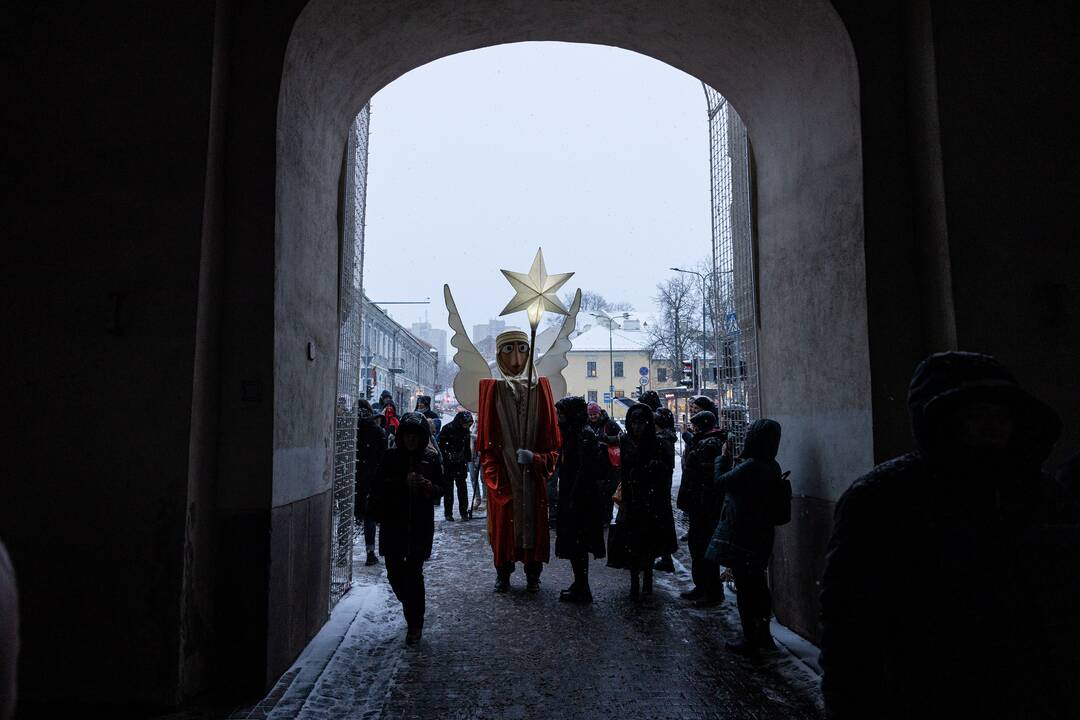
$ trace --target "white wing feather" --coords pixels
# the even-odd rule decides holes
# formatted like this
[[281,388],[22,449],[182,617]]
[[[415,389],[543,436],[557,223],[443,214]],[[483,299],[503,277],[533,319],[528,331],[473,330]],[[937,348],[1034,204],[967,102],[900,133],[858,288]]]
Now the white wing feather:
[[549,378],[553,398],[557,401],[567,394],[567,384],[562,372],[568,365],[566,355],[572,346],[569,337],[576,327],[576,318],[580,307],[582,294],[580,289],[578,289],[565,319],[557,336],[543,356],[535,362],[536,375]]
[[457,351],[454,355],[453,360],[459,369],[453,383],[454,392],[458,403],[472,412],[478,412],[479,400],[479,380],[492,378],[491,370],[487,362],[471,342],[466,331],[453,298],[448,283],[444,288],[444,298],[448,314],[448,322],[454,333],[450,342]]

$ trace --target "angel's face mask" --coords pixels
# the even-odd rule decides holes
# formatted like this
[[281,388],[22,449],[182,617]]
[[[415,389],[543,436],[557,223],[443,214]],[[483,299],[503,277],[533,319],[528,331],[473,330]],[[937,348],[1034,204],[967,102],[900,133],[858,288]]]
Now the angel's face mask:
[[498,366],[505,377],[516,377],[524,374],[528,362],[530,346],[527,337],[521,331],[511,331],[499,335],[496,341],[497,361]]

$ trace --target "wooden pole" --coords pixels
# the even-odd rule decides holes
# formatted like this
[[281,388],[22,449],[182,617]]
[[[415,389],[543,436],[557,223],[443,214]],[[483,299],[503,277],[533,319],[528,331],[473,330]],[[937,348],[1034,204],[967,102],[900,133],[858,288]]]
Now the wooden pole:
[[[534,361],[536,328],[536,324],[531,324],[529,350],[529,357],[527,365],[527,380],[526,409],[522,442],[523,448],[528,442],[528,434],[531,415],[532,379],[534,368]],[[527,469],[527,466],[521,465],[523,471]]]

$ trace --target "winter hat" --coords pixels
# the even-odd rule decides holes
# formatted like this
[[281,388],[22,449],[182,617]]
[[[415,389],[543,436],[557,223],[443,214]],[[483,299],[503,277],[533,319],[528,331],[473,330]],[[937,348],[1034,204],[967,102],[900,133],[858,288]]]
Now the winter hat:
[[643,403],[636,403],[628,409],[626,416],[626,422],[628,427],[633,423],[644,421],[647,427],[646,433],[650,435],[655,435],[655,417],[651,408]]
[[673,414],[668,408],[661,408],[655,411],[655,423],[658,429],[674,429],[675,420]]
[[584,398],[577,396],[567,396],[556,402],[556,409],[562,414],[566,421],[568,426],[575,427],[582,427],[588,422],[587,413],[587,407]]
[[427,418],[421,414],[416,412],[409,412],[402,416],[398,421],[398,426],[396,435],[400,439],[403,434],[414,433],[418,434],[421,440],[420,447],[421,449],[426,447],[431,437],[431,430]]
[[706,411],[701,411],[692,416],[691,423],[699,432],[706,432],[713,429],[717,423],[717,418],[712,412]]
[[594,402],[590,402],[587,406],[587,412],[592,413],[602,413],[603,409],[598,403]]
[[648,390],[641,394],[639,401],[650,408],[654,411],[660,408],[662,403],[658,394],[655,390]]
[[698,406],[703,411],[707,411],[713,413],[714,416],[718,416],[717,408],[712,399],[704,395],[699,395],[690,399],[690,404]]

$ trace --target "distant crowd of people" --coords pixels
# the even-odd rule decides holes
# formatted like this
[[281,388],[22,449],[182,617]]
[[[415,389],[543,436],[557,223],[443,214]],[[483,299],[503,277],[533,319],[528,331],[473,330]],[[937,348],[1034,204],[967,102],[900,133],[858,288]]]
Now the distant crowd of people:
[[[570,561],[575,580],[559,596],[564,602],[592,602],[588,556],[606,558],[609,567],[629,570],[631,598],[653,593],[653,570],[674,571],[672,556],[678,548],[672,492],[678,440],[674,418],[655,391],[648,391],[626,412],[626,431],[597,403],[570,396],[554,404],[561,443],[547,489],[547,506],[556,535],[555,556]],[[485,509],[487,491],[477,450],[473,413],[462,411],[443,427],[427,396],[419,397],[414,411],[399,416],[389,392],[384,392],[376,406],[358,400],[355,520],[364,533],[368,566],[386,560],[388,578],[402,602],[410,627],[422,627],[422,572],[418,563],[402,563],[399,558],[429,557],[434,527],[429,517],[441,498],[446,520],[453,521],[455,498],[460,520],[472,520],[474,512]],[[677,503],[690,522],[688,539],[694,587],[681,595],[697,607],[714,607],[724,600],[719,564],[731,568],[737,588],[745,638],[732,649],[749,652],[773,645],[767,629],[772,604],[765,578],[776,515],[757,506],[787,502],[790,496],[775,460],[779,445],[779,424],[764,420],[742,429],[747,447],[736,457],[734,436],[720,426],[718,409],[710,398],[701,395],[690,402],[692,430],[683,433],[682,478]],[[539,588],[537,562],[527,566],[531,590]],[[496,590],[506,591],[509,573],[500,572]],[[376,553],[376,527],[384,527]]]

